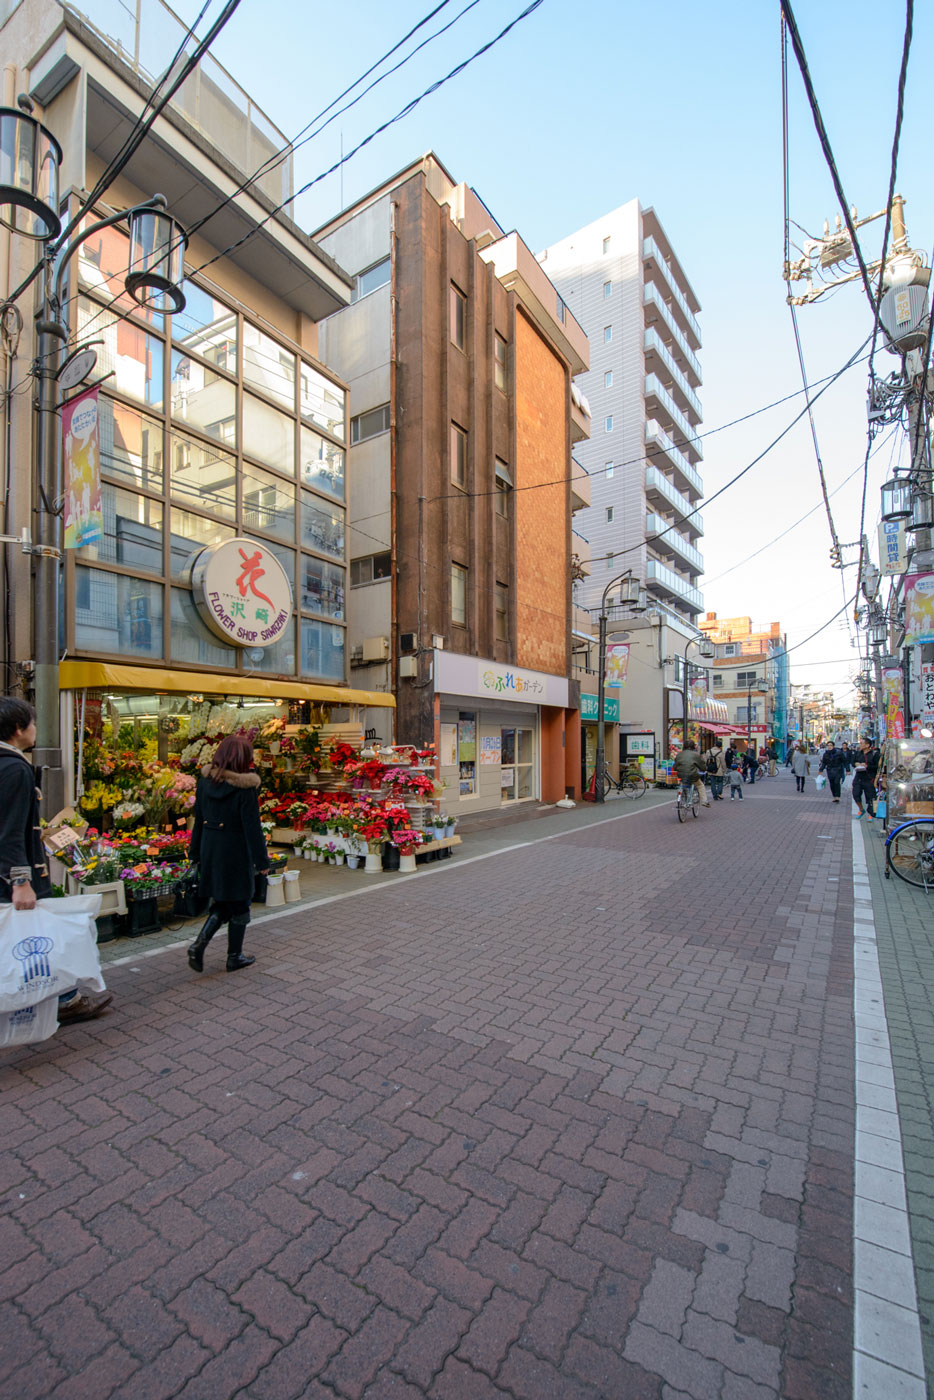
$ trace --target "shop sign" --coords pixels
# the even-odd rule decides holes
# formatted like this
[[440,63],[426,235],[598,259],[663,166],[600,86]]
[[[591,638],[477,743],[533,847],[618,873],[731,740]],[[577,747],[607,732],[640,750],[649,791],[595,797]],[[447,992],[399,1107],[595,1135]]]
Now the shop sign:
[[905,521],[881,521],[878,530],[881,570],[883,576],[901,575],[907,571],[907,543]]
[[934,642],[934,573],[918,573],[905,576],[905,628],[904,645],[913,646]]
[[[596,722],[598,714],[598,695],[582,693],[580,698],[581,704],[581,717],[583,721]],[[604,722],[619,722],[620,703],[618,698],[604,696]]]
[[641,734],[629,734],[625,736],[627,754],[631,756],[638,755],[653,755],[655,750],[655,733],[643,733]]
[[477,658],[437,649],[434,653],[435,690],[448,694],[496,700],[566,708],[568,704],[569,686],[567,677],[532,671],[483,658]]
[[482,735],[480,741],[480,765],[495,765],[501,762],[502,735]]
[[627,680],[629,657],[629,643],[616,643],[607,645],[605,664],[605,686],[615,688],[622,688]]
[[921,663],[921,695],[920,716],[921,722],[926,728],[934,722],[934,663]]
[[194,601],[202,619],[214,634],[241,647],[266,648],[278,641],[287,627],[292,612],[292,592],[289,579],[281,563],[268,547],[252,540],[236,538],[204,550],[198,556],[192,569],[191,582]]
[[103,539],[98,408],[98,389],[94,388],[65,404],[61,412],[64,449],[64,548],[69,549],[100,543]]

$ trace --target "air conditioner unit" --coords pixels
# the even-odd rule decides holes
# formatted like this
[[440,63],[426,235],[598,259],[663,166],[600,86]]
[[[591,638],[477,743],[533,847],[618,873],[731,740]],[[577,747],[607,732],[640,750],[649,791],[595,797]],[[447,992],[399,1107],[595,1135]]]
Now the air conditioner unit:
[[418,649],[418,635],[414,632],[405,632],[400,634],[400,652],[405,653],[415,653]]
[[362,654],[364,662],[375,662],[388,660],[389,654],[389,639],[385,636],[365,638],[362,644]]
[[445,639],[443,635],[433,633],[432,640],[433,649],[440,650],[444,649],[445,643]]
[[363,646],[358,644],[351,649],[350,658],[350,662],[352,665],[362,663],[363,659]]
[[400,678],[416,678],[418,673],[418,661],[416,656],[404,656],[399,658],[399,674]]

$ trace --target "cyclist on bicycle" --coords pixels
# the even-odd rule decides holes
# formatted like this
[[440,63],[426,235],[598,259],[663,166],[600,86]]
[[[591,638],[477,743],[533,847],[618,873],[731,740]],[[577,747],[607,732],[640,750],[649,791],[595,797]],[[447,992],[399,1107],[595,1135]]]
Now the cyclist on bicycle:
[[703,770],[699,756],[693,742],[688,740],[675,759],[674,768],[682,789],[686,789],[693,784],[703,806],[710,806],[703,780]]

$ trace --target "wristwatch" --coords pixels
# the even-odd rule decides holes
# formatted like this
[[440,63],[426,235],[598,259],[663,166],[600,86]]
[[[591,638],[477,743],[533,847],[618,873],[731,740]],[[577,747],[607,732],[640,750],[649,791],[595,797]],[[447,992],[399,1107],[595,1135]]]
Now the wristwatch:
[[22,886],[30,883],[29,877],[23,876],[13,877],[11,882],[13,886]]

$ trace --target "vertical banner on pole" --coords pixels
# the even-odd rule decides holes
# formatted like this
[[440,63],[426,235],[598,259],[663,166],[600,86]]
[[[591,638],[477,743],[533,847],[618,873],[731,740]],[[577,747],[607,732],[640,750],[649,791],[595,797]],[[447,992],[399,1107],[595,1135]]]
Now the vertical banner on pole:
[[692,681],[690,689],[692,705],[700,711],[706,703],[708,691],[706,674],[701,674]]
[[101,542],[103,538],[103,522],[101,498],[98,405],[98,389],[94,388],[70,401],[62,408],[62,426],[64,450],[64,545],[67,550]]
[[934,642],[934,574],[928,573],[906,574],[904,591],[905,607],[905,625],[904,646],[913,646]]
[[883,576],[903,575],[907,570],[907,539],[904,521],[898,521],[882,521],[878,528],[878,533],[881,569]]
[[902,692],[903,678],[900,668],[888,668],[883,671],[883,684],[886,701],[886,734],[888,738],[901,739],[905,738],[905,725],[902,707]]
[[921,724],[926,727],[934,726],[934,663],[921,663],[921,694],[920,717]]
[[606,649],[606,660],[605,683],[606,687],[622,688],[626,681],[628,671],[629,649],[629,643],[609,644]]

